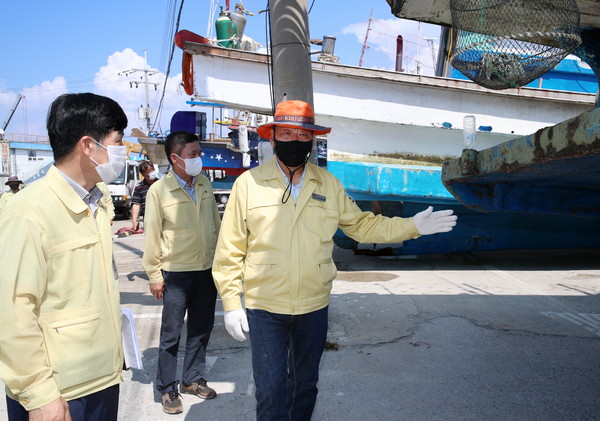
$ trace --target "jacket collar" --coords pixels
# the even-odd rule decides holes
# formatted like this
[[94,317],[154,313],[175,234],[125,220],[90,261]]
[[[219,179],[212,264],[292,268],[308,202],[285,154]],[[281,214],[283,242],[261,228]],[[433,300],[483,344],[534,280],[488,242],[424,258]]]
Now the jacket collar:
[[[173,191],[178,189],[182,187],[181,186],[178,181],[175,175],[175,173],[173,169],[171,169],[164,178],[163,177],[165,183],[169,190],[169,191]],[[199,175],[195,177],[194,184],[195,187],[203,185],[202,181],[202,177]]]
[[77,214],[82,213],[90,209],[88,206],[74,190],[56,168],[53,164],[48,171],[45,179],[49,186],[55,193],[69,210]]
[[[276,156],[273,156],[270,160],[258,167],[256,166],[257,170],[256,179],[264,181],[271,180],[284,177],[278,167],[276,160]],[[310,180],[314,180],[318,182],[322,182],[319,176],[315,165],[309,162],[306,163],[306,171],[304,177],[304,184]]]

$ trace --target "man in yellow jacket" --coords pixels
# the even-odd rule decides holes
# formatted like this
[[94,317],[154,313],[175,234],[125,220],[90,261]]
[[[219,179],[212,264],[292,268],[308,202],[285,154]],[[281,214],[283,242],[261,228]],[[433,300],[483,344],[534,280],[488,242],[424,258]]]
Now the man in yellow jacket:
[[5,184],[11,189],[0,196],[0,213],[8,201],[14,197],[16,193],[20,192],[21,185],[24,183],[16,176],[9,176],[8,180]]
[[[213,266],[213,276],[224,305],[226,330],[236,339],[245,340],[244,331],[250,332],[253,370],[256,387],[257,417],[259,421],[287,419],[297,421],[310,419],[316,402],[319,363],[325,344],[328,322],[328,308],[332,281],[336,275],[336,268],[332,259],[333,235],[339,227],[356,241],[378,243],[405,241],[426,234],[450,231],[457,222],[451,210],[434,212],[429,208],[411,218],[389,218],[362,211],[347,195],[341,182],[329,172],[308,162],[315,135],[328,133],[331,129],[314,124],[314,115],[311,105],[301,101],[285,101],[278,104],[273,122],[259,127],[258,132],[261,137],[270,139],[276,155],[270,161],[243,174],[236,180],[224,215]],[[243,292],[247,315],[242,308],[241,297]]]
[[177,368],[177,358],[180,336],[187,310],[187,338],[183,369],[181,391],[207,400],[216,397],[216,392],[208,386],[204,376],[206,361],[206,349],[214,323],[216,291],[211,272],[212,261],[220,225],[220,219],[211,184],[207,177],[201,174],[202,164],[199,138],[191,132],[179,131],[170,134],[165,140],[165,151],[172,168],[168,174],[151,185],[146,196],[145,223],[145,245],[143,259],[143,266],[149,278],[151,293],[163,302],[156,387],[160,393],[164,412],[171,414],[182,413],[183,407],[178,387]]
[[55,162],[45,177],[33,183],[9,201],[0,216],[0,242],[3,246],[0,258],[0,375],[6,386],[8,419],[12,421],[31,420],[117,420],[119,384],[122,380],[123,357],[121,335],[121,316],[118,285],[112,272],[112,237],[107,210],[100,201],[102,194],[96,183],[103,181],[107,183],[119,174],[125,164],[126,151],[122,145],[123,130],[127,127],[127,118],[120,106],[112,99],[88,93],[60,95],[50,106],[47,127]]

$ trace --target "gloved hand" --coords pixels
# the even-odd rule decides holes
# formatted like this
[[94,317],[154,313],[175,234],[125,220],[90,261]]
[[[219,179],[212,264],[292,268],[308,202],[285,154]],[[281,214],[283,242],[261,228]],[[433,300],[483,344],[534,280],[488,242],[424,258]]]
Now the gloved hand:
[[457,222],[457,216],[453,215],[453,211],[452,209],[433,212],[431,205],[425,210],[414,215],[414,222],[417,229],[421,235],[426,235],[451,231]]
[[243,332],[249,332],[249,327],[247,317],[245,311],[242,309],[236,309],[238,310],[226,311],[224,317],[225,326],[228,333],[235,339],[239,341],[243,341],[247,339]]

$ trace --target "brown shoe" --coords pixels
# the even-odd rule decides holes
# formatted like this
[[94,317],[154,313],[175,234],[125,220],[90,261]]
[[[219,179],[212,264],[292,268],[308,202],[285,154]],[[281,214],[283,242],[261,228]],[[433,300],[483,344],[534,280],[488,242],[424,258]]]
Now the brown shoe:
[[161,396],[163,411],[168,414],[178,414],[183,412],[183,406],[179,392],[177,390],[173,390],[166,393]]
[[208,386],[206,380],[201,378],[196,382],[195,382],[190,385],[186,385],[182,382],[181,392],[198,396],[199,398],[206,399],[214,399],[217,395],[216,391]]

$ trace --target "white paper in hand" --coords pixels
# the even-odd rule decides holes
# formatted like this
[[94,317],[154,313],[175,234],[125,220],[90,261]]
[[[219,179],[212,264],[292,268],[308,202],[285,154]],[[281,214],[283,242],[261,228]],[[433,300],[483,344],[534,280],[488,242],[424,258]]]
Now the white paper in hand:
[[143,369],[142,359],[135,327],[133,314],[131,310],[127,308],[122,308],[123,317],[122,320],[122,340],[125,363],[125,368]]

